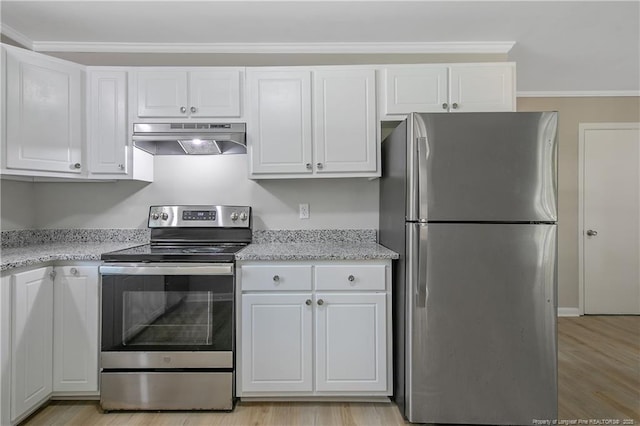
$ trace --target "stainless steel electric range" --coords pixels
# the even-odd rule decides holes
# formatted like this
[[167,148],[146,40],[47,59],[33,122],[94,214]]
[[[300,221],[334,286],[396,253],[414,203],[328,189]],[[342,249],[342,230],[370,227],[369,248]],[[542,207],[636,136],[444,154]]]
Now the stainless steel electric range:
[[100,272],[102,280],[101,393],[102,410],[233,410],[234,380],[234,297],[235,275],[234,254],[251,242],[251,208],[246,206],[193,205],[189,206],[151,206],[147,225],[151,228],[151,244],[103,254]]

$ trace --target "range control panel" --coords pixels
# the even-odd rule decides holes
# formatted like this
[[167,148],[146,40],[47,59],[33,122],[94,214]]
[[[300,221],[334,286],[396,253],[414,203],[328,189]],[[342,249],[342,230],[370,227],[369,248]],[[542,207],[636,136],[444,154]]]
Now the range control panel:
[[148,228],[216,227],[229,228],[251,228],[251,207],[247,206],[188,205],[180,206],[150,206]]

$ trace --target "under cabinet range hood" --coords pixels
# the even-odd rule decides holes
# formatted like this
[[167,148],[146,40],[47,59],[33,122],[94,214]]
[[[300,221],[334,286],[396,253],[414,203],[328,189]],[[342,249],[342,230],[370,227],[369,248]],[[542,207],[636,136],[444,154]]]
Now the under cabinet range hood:
[[136,123],[133,127],[133,145],[153,155],[201,155],[246,154],[246,123]]

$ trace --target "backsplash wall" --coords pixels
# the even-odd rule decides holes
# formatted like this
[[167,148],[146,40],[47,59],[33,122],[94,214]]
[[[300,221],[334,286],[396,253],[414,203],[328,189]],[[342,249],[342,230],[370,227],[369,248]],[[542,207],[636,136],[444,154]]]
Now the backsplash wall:
[[[22,195],[18,190],[3,191],[5,187],[15,183],[3,183],[2,202],[2,229],[17,229],[22,224],[39,229],[64,228],[145,228],[149,205],[172,204],[212,204],[249,205],[253,207],[254,229],[378,229],[378,181],[365,179],[312,179],[251,181],[247,177],[247,157],[243,155],[225,156],[155,156],[155,179],[153,183],[132,182],[34,183],[33,188],[34,220],[17,221],[17,211],[22,210],[27,214],[29,203],[23,200],[10,210],[4,208]],[[310,219],[298,219],[299,203],[310,203]],[[5,221],[12,226],[5,228]]]
[[34,183],[29,182],[5,180],[0,180],[0,229],[6,230],[34,229],[36,225],[35,215],[36,211],[35,192]]

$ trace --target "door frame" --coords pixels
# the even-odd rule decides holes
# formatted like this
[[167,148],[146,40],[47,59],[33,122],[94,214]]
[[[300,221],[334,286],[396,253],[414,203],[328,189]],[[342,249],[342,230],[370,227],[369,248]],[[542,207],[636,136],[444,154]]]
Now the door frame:
[[640,122],[603,122],[601,123],[579,123],[578,146],[578,272],[579,294],[579,315],[584,315],[584,301],[585,293],[584,282],[585,278],[584,265],[584,191],[585,169],[585,150],[584,148],[586,132],[590,130],[611,130],[640,129]]

